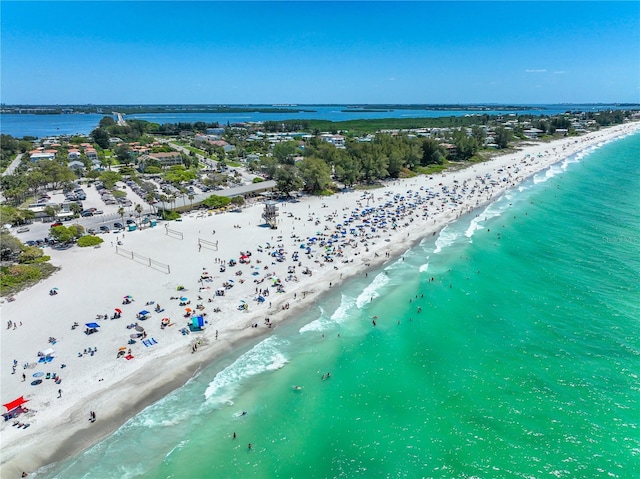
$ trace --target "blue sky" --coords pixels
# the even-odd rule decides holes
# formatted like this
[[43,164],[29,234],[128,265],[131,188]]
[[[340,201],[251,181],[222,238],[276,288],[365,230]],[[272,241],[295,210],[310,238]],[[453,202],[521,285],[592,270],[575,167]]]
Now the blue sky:
[[197,103],[211,104],[282,103],[481,103],[640,102],[640,2],[463,2],[457,1],[441,2],[147,2],[13,2],[1,1],[1,74],[0,99],[4,104]]

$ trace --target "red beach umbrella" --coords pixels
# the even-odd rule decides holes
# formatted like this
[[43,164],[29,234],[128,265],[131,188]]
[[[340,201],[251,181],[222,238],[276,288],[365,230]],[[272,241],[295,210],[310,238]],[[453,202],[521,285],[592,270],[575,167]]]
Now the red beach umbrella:
[[115,307],[115,312],[119,313],[120,315],[122,312],[120,309],[116,308]]

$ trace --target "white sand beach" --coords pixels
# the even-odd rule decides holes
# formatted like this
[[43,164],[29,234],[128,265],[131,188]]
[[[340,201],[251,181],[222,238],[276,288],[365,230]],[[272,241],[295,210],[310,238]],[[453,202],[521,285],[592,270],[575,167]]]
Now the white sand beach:
[[[262,217],[264,203],[251,204],[240,211],[215,214],[192,212],[178,222],[168,222],[140,231],[107,234],[101,248],[72,248],[65,251],[45,250],[60,270],[48,279],[16,295],[16,301],[0,303],[1,378],[0,398],[4,404],[24,395],[28,412],[0,424],[1,453],[0,478],[12,478],[77,453],[114,431],[130,417],[184,383],[203,366],[252,337],[265,336],[341,282],[400,255],[422,238],[435,234],[448,223],[490,201],[532,175],[580,151],[638,130],[640,123],[635,122],[546,143],[532,142],[519,150],[461,170],[388,182],[382,187],[336,194],[329,197],[304,197],[294,202],[278,203],[279,223],[276,231],[265,226]],[[206,321],[204,331],[187,333],[187,307]],[[86,323],[98,323],[98,332],[86,335]],[[136,318],[141,310],[149,311],[148,320]],[[120,318],[111,319],[117,308],[122,311]],[[131,296],[134,301],[123,305],[124,297]],[[37,354],[52,350],[48,359]],[[88,421],[93,410],[97,420]],[[147,258],[157,261],[150,268]],[[48,294],[55,287],[58,295]]]

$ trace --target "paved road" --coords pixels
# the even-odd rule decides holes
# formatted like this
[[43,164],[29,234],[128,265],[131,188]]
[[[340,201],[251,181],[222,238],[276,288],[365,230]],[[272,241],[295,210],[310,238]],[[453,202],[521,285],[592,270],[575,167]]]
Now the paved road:
[[118,117],[117,124],[120,126],[126,126],[127,124],[123,117],[123,114],[121,113],[115,112],[111,112]]
[[2,174],[2,176],[5,176],[13,174],[14,170],[20,165],[23,154],[24,153],[19,153],[16,157]]

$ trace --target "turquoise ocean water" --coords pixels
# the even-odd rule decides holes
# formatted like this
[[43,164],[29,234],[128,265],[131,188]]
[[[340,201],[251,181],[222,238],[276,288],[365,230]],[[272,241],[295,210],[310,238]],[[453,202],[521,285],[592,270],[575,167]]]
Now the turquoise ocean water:
[[308,313],[277,329],[274,335],[223,358],[181,388],[133,418],[110,437],[81,454],[37,474],[49,478],[383,478],[579,478],[640,477],[640,252],[640,134],[636,134],[560,163],[530,179],[489,206],[463,218],[380,269],[350,281],[317,303]]

